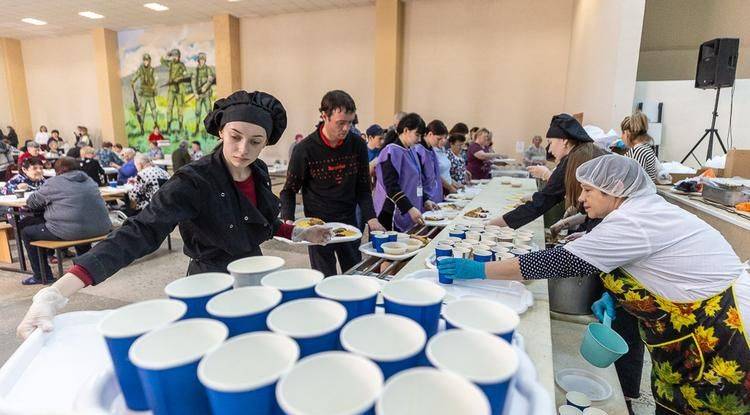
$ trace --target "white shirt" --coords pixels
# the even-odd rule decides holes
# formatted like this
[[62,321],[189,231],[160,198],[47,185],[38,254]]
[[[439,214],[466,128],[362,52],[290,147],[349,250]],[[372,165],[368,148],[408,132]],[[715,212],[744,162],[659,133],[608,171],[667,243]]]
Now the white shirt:
[[50,135],[46,132],[38,131],[35,136],[35,142],[41,145],[46,145],[49,139]]
[[450,171],[451,163],[448,157],[445,149],[435,148],[435,152],[438,163],[440,176],[442,179],[448,183],[452,183],[453,182],[450,175]]
[[743,271],[742,264],[730,245],[719,232],[694,215],[666,201],[660,196],[654,195],[625,200],[620,207],[608,215],[588,234],[566,245],[565,249],[604,272],[610,272],[616,268],[621,267],[636,278],[647,290],[674,302],[691,302],[708,298],[722,292],[735,282],[735,292],[745,326],[750,329],[750,276]]

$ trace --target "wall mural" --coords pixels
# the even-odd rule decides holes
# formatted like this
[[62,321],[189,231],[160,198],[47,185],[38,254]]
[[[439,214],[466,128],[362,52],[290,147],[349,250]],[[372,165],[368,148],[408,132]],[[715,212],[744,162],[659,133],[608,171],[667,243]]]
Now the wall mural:
[[169,154],[181,140],[201,142],[204,153],[211,151],[217,140],[205,132],[203,119],[211,109],[214,101],[216,80],[214,62],[215,55],[212,22],[118,32],[121,83],[125,112],[126,132],[130,146],[139,151],[147,151],[149,136],[157,126],[170,145],[162,149]]

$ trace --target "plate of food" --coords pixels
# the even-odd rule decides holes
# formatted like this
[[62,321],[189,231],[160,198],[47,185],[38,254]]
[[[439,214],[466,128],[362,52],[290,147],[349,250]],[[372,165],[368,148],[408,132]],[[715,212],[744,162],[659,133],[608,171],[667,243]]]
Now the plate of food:
[[[295,225],[304,228],[316,225],[322,225],[332,230],[333,236],[329,244],[349,242],[360,240],[363,237],[361,231],[357,228],[351,225],[335,222],[331,222],[327,223],[317,218],[306,218],[295,221]],[[274,239],[285,243],[297,245],[310,245],[310,243],[305,241],[299,242],[294,242],[288,239],[277,236],[275,236]],[[301,221],[311,219],[312,221]]]
[[471,219],[485,219],[489,217],[490,211],[486,210],[481,207],[476,208],[468,211],[464,213],[464,217]]
[[444,227],[450,224],[451,220],[457,216],[458,211],[445,211],[441,210],[439,211],[433,211],[423,212],[422,217],[425,225],[429,226],[440,227]]

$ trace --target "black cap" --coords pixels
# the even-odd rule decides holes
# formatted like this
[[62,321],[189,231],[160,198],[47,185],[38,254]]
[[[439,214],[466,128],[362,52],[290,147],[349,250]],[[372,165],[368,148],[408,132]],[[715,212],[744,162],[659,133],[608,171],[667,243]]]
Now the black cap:
[[569,139],[581,142],[593,142],[594,140],[590,138],[579,122],[575,118],[568,114],[561,114],[553,116],[553,117],[546,135],[547,138],[552,138]]
[[243,121],[258,125],[266,130],[267,138],[267,145],[272,145],[277,142],[286,128],[287,122],[286,112],[281,102],[271,95],[266,93],[257,91],[251,93],[241,90],[233,93],[226,98],[217,100],[214,104],[212,112],[208,114],[204,121],[207,132],[215,136],[219,136],[219,132],[226,123],[234,121]]

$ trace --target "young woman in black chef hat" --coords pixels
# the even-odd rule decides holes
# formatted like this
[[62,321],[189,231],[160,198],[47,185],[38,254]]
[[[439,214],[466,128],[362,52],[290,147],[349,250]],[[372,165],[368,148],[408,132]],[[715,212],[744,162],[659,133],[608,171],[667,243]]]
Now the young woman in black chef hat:
[[68,297],[83,287],[100,283],[135,260],[155,251],[174,228],[179,226],[184,245],[184,253],[191,258],[187,273],[224,272],[230,262],[244,257],[261,255],[260,244],[276,235],[318,244],[327,242],[331,237],[331,230],[320,225],[300,230],[279,221],[280,200],[272,193],[267,165],[257,157],[262,149],[277,142],[286,128],[287,120],[285,109],[277,99],[267,93],[238,91],[228,97],[217,101],[204,122],[207,132],[222,139],[213,153],[181,168],[156,193],[147,207],[87,253],[74,259],[74,266],[51,286],[40,290],[34,297],[32,305],[18,328],[18,335],[25,338],[37,327],[51,331],[53,315],[66,304]]

